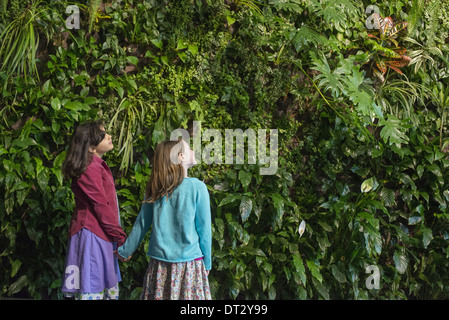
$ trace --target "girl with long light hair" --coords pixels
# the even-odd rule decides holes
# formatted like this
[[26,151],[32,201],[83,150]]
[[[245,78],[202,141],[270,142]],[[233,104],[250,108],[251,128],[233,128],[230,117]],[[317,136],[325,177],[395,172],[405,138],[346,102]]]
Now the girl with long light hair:
[[211,299],[208,278],[209,271],[211,267],[211,217],[209,193],[205,184],[196,178],[187,177],[187,169],[196,163],[194,153],[185,141],[172,141],[168,140],[158,143],[154,155],[152,172],[146,190],[144,202],[130,234],[123,246],[118,248],[119,258],[123,261],[129,260],[142,241],[146,234],[152,226],[148,249],[150,260],[144,280],[141,299],[200,300]]

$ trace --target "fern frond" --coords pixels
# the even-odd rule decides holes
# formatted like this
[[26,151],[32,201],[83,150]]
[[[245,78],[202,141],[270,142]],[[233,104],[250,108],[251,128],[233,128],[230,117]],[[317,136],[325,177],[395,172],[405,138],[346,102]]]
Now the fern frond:
[[413,32],[415,29],[417,24],[422,17],[423,17],[425,9],[425,0],[413,0],[412,3],[410,12],[407,19],[409,27],[408,32],[409,30],[409,34]]
[[433,0],[428,3],[424,13],[425,17],[428,22],[427,24],[428,26],[426,29],[428,40],[428,45],[430,46],[434,46],[435,44],[436,34],[439,27],[439,9],[440,5],[441,5],[439,0]]

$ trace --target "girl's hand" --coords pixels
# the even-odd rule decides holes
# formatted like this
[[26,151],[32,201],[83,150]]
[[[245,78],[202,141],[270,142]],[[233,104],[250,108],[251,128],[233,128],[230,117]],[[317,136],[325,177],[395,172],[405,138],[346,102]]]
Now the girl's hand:
[[122,262],[127,262],[131,259],[132,255],[127,258],[128,259],[124,258],[118,254],[117,250],[112,252],[114,253],[114,255]]
[[131,258],[133,256],[130,256],[127,258],[126,259],[122,257],[119,255],[118,256],[119,260],[122,262],[128,262]]

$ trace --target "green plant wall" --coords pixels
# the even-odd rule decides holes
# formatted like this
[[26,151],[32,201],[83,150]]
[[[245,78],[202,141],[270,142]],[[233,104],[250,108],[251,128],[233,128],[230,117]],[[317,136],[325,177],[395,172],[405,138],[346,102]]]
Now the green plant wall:
[[[61,299],[60,286],[64,266],[68,224],[74,207],[70,183],[62,178],[61,167],[70,134],[79,122],[102,117],[117,147],[105,156],[116,180],[122,224],[128,234],[140,209],[145,185],[151,172],[150,161],[155,144],[177,128],[192,130],[194,121],[200,121],[202,130],[217,129],[224,135],[225,129],[278,129],[278,169],[275,175],[260,175],[260,163],[250,165],[247,155],[243,164],[197,164],[189,173],[207,183],[211,198],[213,229],[213,266],[209,277],[213,299],[448,299],[449,219],[447,206],[449,202],[447,109],[449,72],[448,57],[449,2],[436,0],[426,1],[273,0],[253,1],[216,0],[142,1],[27,1],[7,0],[0,5],[0,38],[12,41],[0,47],[0,163],[0,297],[22,297],[36,299]],[[148,261],[144,242],[129,263],[122,263],[121,299],[138,299]],[[390,16],[395,23],[407,22],[408,26],[396,34],[385,32],[383,39],[365,24],[373,12],[366,9],[374,4],[382,18]],[[377,73],[385,55],[397,47],[406,48],[407,65],[393,64],[380,78]],[[66,29],[67,6],[75,4],[79,7],[80,29]],[[35,42],[35,50],[22,57],[11,47]],[[19,35],[12,33],[17,19],[28,20],[28,28]],[[379,272],[379,286],[370,286],[372,266]]]

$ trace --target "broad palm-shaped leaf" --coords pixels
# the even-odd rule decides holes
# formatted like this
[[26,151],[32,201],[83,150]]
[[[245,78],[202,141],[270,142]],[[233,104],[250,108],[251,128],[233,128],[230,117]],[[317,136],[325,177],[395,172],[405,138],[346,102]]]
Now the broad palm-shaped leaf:
[[325,56],[322,56],[322,59],[318,59],[313,52],[310,53],[314,66],[313,68],[321,73],[314,78],[319,81],[318,84],[319,87],[324,87],[325,90],[329,90],[332,92],[333,96],[338,97],[343,92],[344,88],[342,81],[342,70],[338,68],[335,70],[331,69]]

